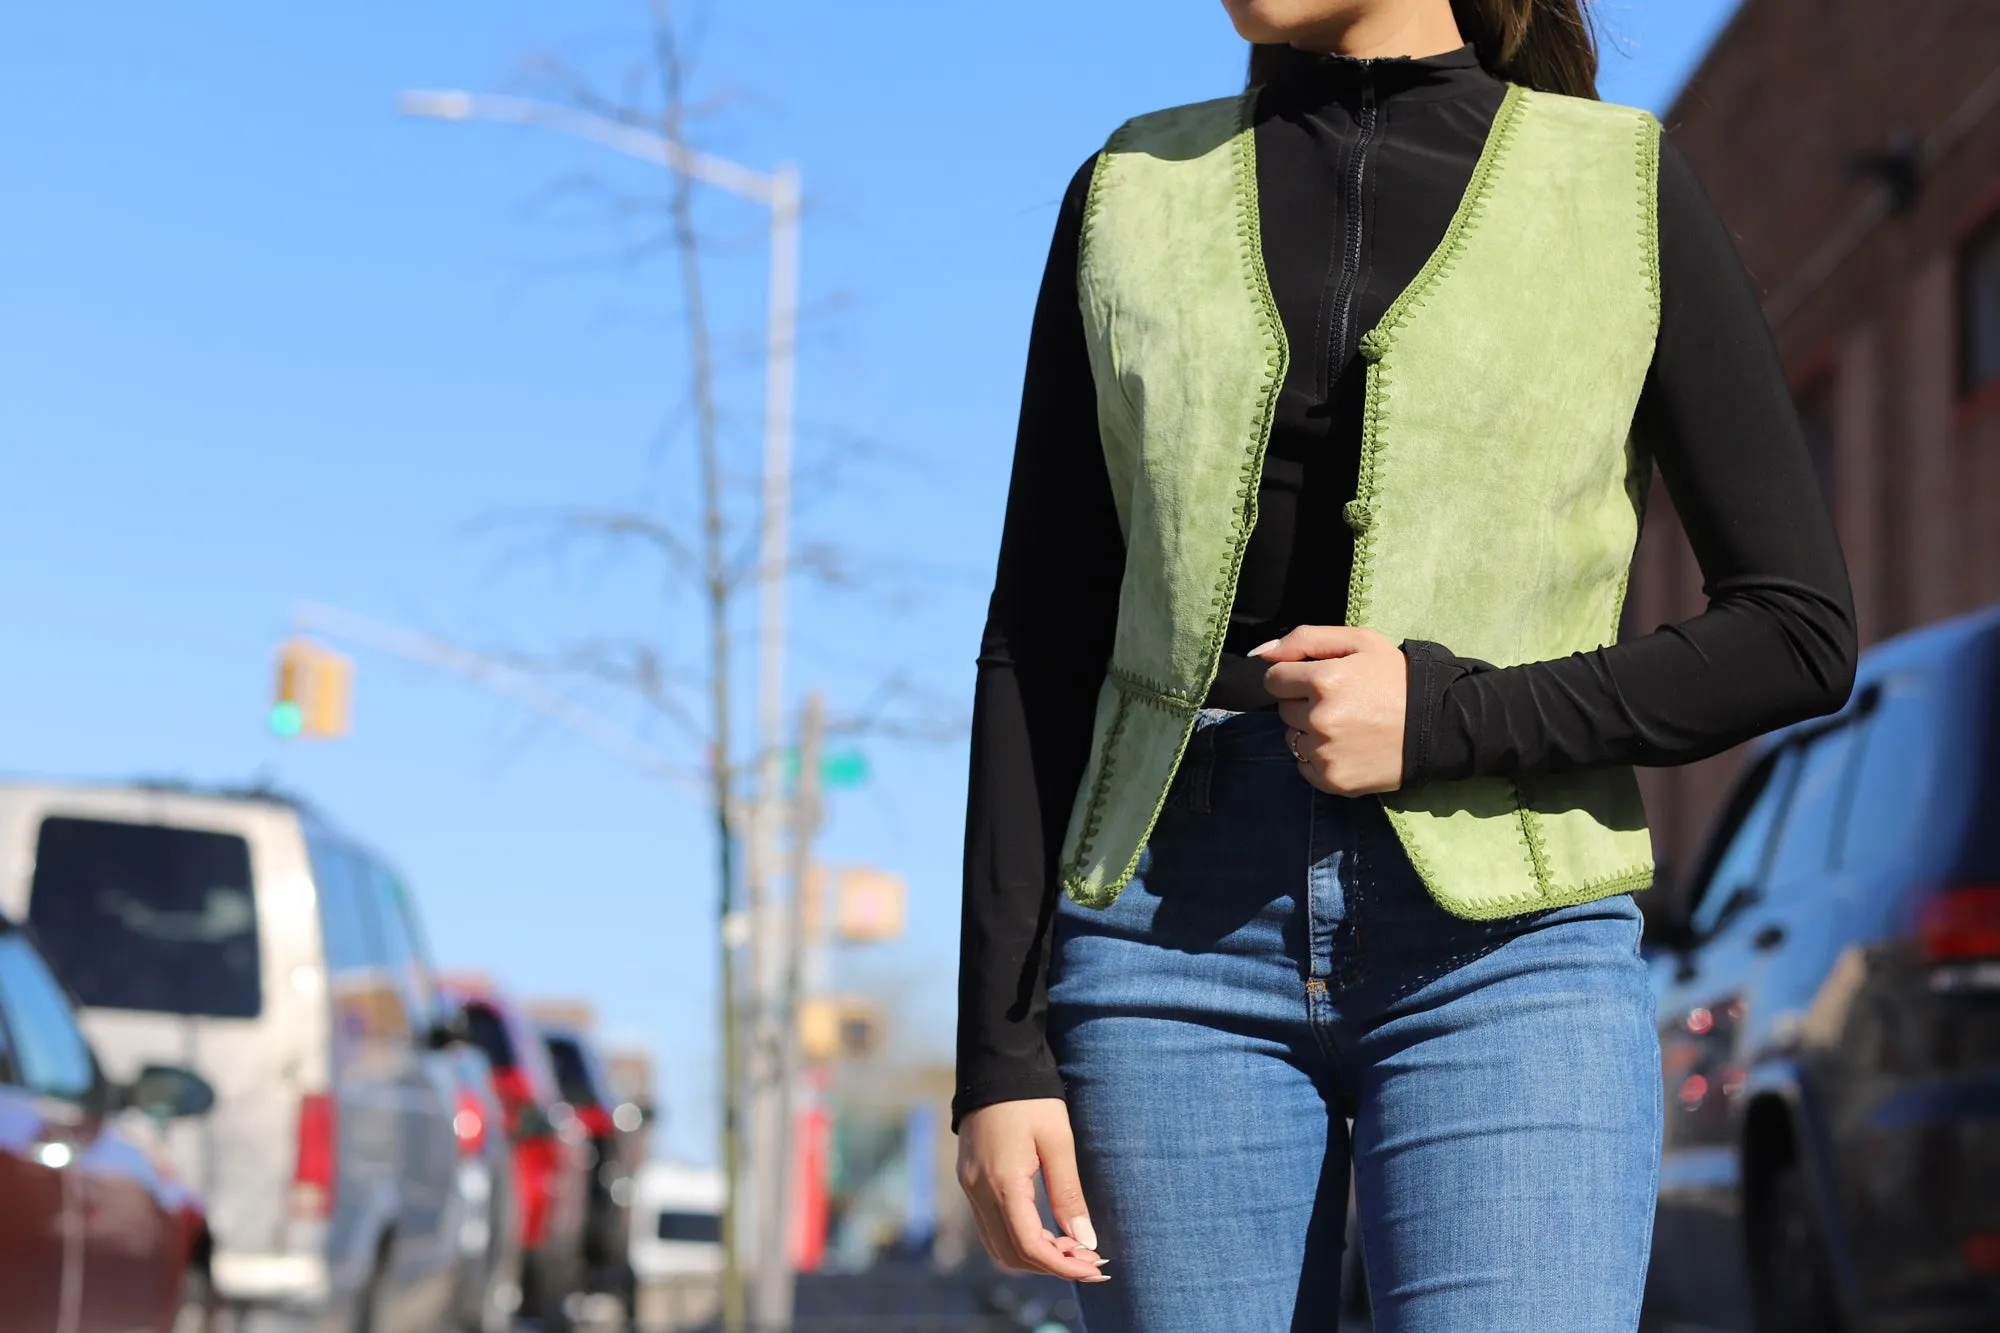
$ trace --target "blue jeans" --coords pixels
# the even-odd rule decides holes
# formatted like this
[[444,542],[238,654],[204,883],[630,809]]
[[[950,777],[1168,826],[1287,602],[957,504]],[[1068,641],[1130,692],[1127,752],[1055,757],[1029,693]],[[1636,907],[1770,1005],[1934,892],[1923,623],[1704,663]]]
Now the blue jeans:
[[1058,907],[1049,1032],[1067,1087],[1086,1202],[1113,1280],[1078,1289],[1088,1333],[1271,1333],[1335,1329],[1350,1166],[1377,1333],[1619,1333],[1637,1328],[1653,1216],[1661,1127],[1661,1073],[1637,910],[1628,896],[1487,923],[1453,918],[1426,894],[1377,801],[1317,793],[1299,774],[1274,714],[1205,714],[1135,880],[1109,910]]

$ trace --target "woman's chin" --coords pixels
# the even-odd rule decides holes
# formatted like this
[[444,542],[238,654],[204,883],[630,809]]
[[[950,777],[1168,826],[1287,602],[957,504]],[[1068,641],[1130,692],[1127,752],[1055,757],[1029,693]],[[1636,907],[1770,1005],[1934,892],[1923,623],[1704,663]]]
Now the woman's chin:
[[1335,0],[1223,0],[1224,6],[1240,36],[1254,44],[1287,44],[1312,29],[1322,29],[1350,6]]

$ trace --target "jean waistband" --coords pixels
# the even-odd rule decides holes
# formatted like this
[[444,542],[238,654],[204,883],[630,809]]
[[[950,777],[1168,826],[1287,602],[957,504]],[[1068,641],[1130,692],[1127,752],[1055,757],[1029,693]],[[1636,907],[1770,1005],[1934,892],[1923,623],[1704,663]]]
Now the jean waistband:
[[1289,764],[1296,762],[1289,748],[1286,725],[1275,711],[1238,712],[1220,709],[1204,709],[1197,716],[1188,751],[1189,757],[1207,761],[1277,761]]

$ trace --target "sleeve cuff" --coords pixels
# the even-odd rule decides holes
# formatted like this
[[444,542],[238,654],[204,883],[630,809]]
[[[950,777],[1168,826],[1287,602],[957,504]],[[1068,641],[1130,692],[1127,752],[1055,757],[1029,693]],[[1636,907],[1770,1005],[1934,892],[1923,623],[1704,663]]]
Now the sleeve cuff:
[[1431,641],[1405,640],[1400,646],[1407,662],[1407,689],[1403,744],[1403,788],[1421,786],[1430,779],[1430,750],[1432,733],[1441,702],[1446,673],[1440,669],[1441,661],[1451,655],[1440,645]]
[[1403,757],[1403,788],[1470,776],[1474,759],[1472,741],[1462,717],[1452,709],[1449,695],[1453,685],[1465,677],[1493,669],[1489,663],[1457,656],[1436,642],[1406,639],[1400,646],[1408,665]]
[[956,1134],[964,1117],[974,1111],[990,1105],[1011,1101],[1046,1098],[1065,1099],[1066,1090],[1060,1075],[1052,1070],[987,1080],[959,1089],[953,1099],[951,1110],[951,1131]]

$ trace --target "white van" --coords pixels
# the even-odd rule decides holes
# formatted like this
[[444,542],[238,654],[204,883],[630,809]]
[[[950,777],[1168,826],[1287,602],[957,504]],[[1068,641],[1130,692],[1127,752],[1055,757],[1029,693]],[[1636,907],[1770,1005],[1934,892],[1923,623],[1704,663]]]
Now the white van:
[[0,783],[0,909],[27,925],[82,1005],[82,1022],[110,1078],[129,1079],[150,1062],[196,1069],[217,1092],[212,1115],[172,1126],[167,1143],[177,1173],[205,1197],[214,1244],[210,1271],[217,1296],[235,1308],[241,1333],[428,1333],[446,1324],[459,1260],[455,1079],[444,1049],[462,1030],[437,997],[419,923],[399,880],[377,859],[288,800],[262,795],[203,794],[180,789]]
[[630,1259],[640,1285],[666,1284],[679,1280],[709,1278],[722,1272],[721,1219],[724,1201],[723,1175],[719,1170],[657,1160],[644,1163],[636,1174],[631,1215]]

